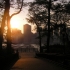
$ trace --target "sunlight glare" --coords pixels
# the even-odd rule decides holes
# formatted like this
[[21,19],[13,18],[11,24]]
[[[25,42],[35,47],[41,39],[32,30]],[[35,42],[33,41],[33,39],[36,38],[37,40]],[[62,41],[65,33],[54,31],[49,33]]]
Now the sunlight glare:
[[20,24],[19,26],[20,23],[18,18],[15,17],[11,18],[10,24],[11,22],[11,28],[19,28]]
[[19,16],[13,16],[10,21],[11,27],[12,29],[16,28],[22,31],[23,34],[23,24],[24,26],[27,22],[26,19],[24,19]]

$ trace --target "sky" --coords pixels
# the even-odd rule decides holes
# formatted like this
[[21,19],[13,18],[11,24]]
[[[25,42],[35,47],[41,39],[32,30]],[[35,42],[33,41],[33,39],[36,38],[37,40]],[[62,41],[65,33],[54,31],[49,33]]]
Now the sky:
[[[24,24],[28,24],[27,20],[26,19],[28,12],[28,7],[24,7],[21,12],[13,17],[12,16],[11,23],[13,26],[11,27],[15,27],[21,30],[23,34],[23,26]],[[15,11],[12,7],[10,10],[10,15],[14,13]],[[34,0],[24,0],[24,2],[32,2]],[[32,30],[34,28],[32,25]],[[70,0],[66,0],[66,1],[70,1]],[[17,23],[17,25],[14,24]],[[59,0],[59,1],[60,1],[61,0]]]
[[[21,9],[23,10],[18,14],[12,17],[11,20],[12,28],[16,27],[17,28],[21,30],[23,34],[23,26],[24,24],[28,24],[27,20],[26,19],[28,12],[28,7],[25,7]],[[12,15],[15,11],[15,9],[11,8],[10,11],[10,15]],[[32,2],[34,0],[24,0],[24,2]],[[18,25],[15,24],[16,22],[17,24]],[[32,28],[33,28],[33,27],[32,26]]]

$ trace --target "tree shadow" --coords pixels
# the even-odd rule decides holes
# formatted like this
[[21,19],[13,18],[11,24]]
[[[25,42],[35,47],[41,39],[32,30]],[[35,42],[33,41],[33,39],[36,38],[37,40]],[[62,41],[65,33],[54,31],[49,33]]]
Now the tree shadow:
[[1,64],[0,62],[0,70],[10,70],[15,63],[16,63],[19,58],[19,55],[17,53],[3,58],[0,60]]

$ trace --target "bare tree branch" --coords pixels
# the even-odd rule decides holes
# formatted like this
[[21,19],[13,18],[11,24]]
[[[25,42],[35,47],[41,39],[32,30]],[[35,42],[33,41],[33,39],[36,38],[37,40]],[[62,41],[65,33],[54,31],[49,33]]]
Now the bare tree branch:
[[10,16],[10,19],[15,15],[19,14],[21,12],[23,5],[23,0],[22,0],[21,4],[22,2],[20,10],[18,12],[14,13]]

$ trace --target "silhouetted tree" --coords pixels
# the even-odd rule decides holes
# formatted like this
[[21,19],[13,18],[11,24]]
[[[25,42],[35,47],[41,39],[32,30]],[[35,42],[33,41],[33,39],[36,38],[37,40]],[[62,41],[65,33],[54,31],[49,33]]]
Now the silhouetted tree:
[[[54,6],[55,10],[55,11],[54,15],[57,16],[54,18],[56,18],[55,22],[57,23],[58,27],[66,29],[64,30],[65,32],[66,37],[68,37],[66,30],[67,25],[68,27],[67,22],[68,22],[70,18],[69,19],[69,15],[66,10],[66,6],[70,3],[65,3],[61,4],[57,4],[55,8]],[[65,26],[65,27],[62,26],[66,25]],[[55,27],[57,27],[56,25]],[[68,11],[69,11],[69,10],[68,9]],[[59,27],[59,25],[60,25],[60,26]]]
[[[2,21],[1,25],[0,34],[0,51],[2,54],[2,48],[3,36],[4,29],[6,17],[7,9],[5,4],[5,9]],[[1,3],[1,8],[4,8],[2,4]],[[3,1],[2,3],[4,4]]]
[[[68,25],[67,23],[70,23],[68,22],[70,19],[69,15],[70,17],[69,10],[70,12],[69,8],[70,4],[69,2],[64,2],[64,1],[61,3],[59,3],[52,8],[54,8],[54,12],[53,16],[56,16],[54,18],[57,20],[53,20],[57,23],[53,25],[55,26],[54,29],[55,30],[58,28],[60,28],[60,32],[59,35],[60,33],[59,37],[62,42],[64,46],[63,50],[64,48],[64,52],[65,54],[65,50],[67,46],[68,44],[69,46],[69,40],[67,31]],[[57,24],[57,25],[56,26],[56,24]]]
[[[42,27],[41,27],[43,23],[47,22],[47,18],[46,20],[47,16],[46,13],[47,15],[47,9],[43,7],[45,6],[40,2],[42,1],[40,1],[36,0],[36,2],[31,3],[29,10],[29,15],[28,13],[29,18],[27,20],[33,24],[36,24],[37,28],[37,31],[39,35],[38,39],[39,38],[40,51],[41,52],[42,52],[41,45],[42,43],[41,42],[42,38],[41,37]],[[43,1],[44,4],[46,1]],[[41,3],[41,5],[39,4]],[[37,1],[38,1],[38,2],[37,3]],[[45,25],[46,25],[46,24],[45,23]]]
[[[11,52],[11,30],[10,21],[13,16],[21,12],[21,10],[23,6],[23,0],[21,2],[21,7],[17,7],[20,9],[19,11],[15,13],[10,16],[9,14],[10,6],[10,0],[6,0],[7,10],[7,28],[8,26],[7,33],[7,49],[10,54]],[[20,1],[17,0],[18,6],[20,2]],[[18,4],[18,2],[19,2],[19,3]]]
[[[9,13],[10,7],[10,0],[5,0],[3,1],[5,4],[4,10],[5,8],[4,15],[2,21],[1,28],[0,41],[1,41],[0,46],[0,50],[2,50],[3,35],[4,31],[5,22],[7,22],[7,29],[8,27],[7,32],[7,50],[10,54],[11,52],[11,32],[10,21],[13,16],[21,12],[22,6],[23,8],[23,0],[18,2],[18,0],[16,0],[18,5],[21,4],[21,6],[17,6],[19,7],[16,9],[21,9],[19,11],[15,13],[10,16]],[[13,0],[11,0],[11,2],[15,3],[14,2]]]
[[[50,43],[50,14],[51,14],[50,8],[51,9],[51,3],[53,3],[53,1],[56,1],[56,0],[35,0],[35,2],[34,2],[30,5],[29,14],[31,20],[32,19],[34,22],[33,23],[35,23],[37,25],[38,23],[35,23],[35,21],[42,22],[40,23],[40,26],[41,24],[44,24],[46,29],[45,29],[46,30],[46,33],[47,35],[46,36],[47,36],[47,52],[49,52],[49,43]],[[31,18],[35,18],[35,17],[38,18],[34,21],[34,19]],[[37,15],[36,17],[35,15]],[[41,13],[39,14],[39,13]],[[38,19],[40,19],[38,20]],[[35,15],[34,15],[35,14]],[[39,17],[38,16],[39,16]]]

